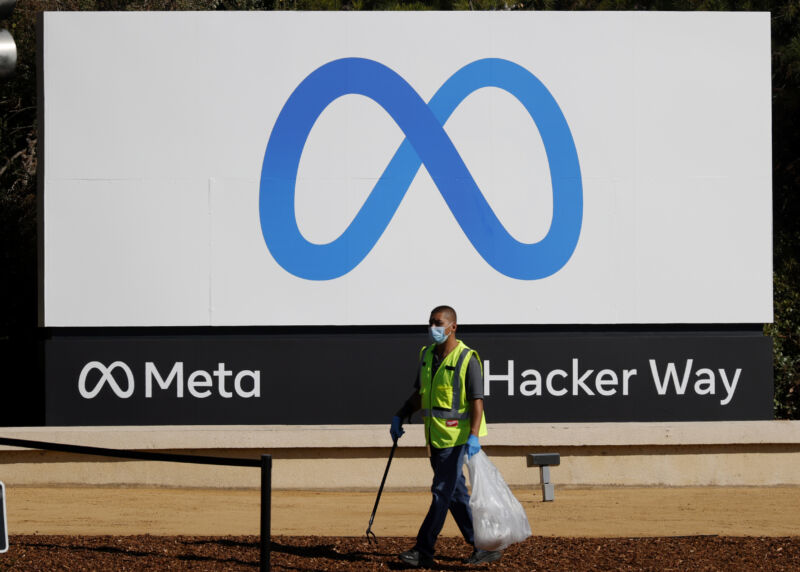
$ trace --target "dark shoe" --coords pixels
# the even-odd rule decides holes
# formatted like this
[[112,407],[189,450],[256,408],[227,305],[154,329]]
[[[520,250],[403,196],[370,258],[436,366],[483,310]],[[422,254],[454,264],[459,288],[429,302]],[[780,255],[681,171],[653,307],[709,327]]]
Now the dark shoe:
[[430,557],[420,553],[416,548],[399,553],[399,559],[409,566],[420,568],[421,567],[429,568],[435,566],[435,561]]
[[500,559],[502,555],[502,551],[490,551],[479,549],[475,549],[471,556],[466,560],[465,564],[485,564],[494,562]]

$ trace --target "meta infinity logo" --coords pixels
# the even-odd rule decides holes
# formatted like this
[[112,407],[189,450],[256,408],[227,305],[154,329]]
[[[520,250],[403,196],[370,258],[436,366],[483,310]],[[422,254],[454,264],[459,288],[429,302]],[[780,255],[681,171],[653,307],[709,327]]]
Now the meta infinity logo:
[[[423,162],[459,225],[479,254],[497,271],[514,279],[532,280],[551,276],[565,265],[576,248],[582,224],[583,196],[579,161],[572,135],[563,113],[549,91],[533,74],[515,63],[500,59],[482,59],[468,64],[449,77],[427,104],[403,78],[386,66],[368,59],[346,58],[326,63],[306,77],[291,95],[278,116],[265,151],[260,184],[260,217],[263,236],[271,255],[287,271],[306,280],[329,280],[347,274],[365,258],[387,227]],[[521,243],[511,236],[491,209],[443,127],[455,109],[468,95],[486,86],[506,90],[522,104],[536,124],[544,145],[552,180],[553,208],[551,225],[546,236],[537,243]],[[304,145],[318,117],[330,103],[347,94],[358,94],[374,100],[392,117],[406,137],[348,228],[336,239],[326,244],[314,244],[305,239],[298,228],[295,210],[295,181]]]
[[[100,362],[96,361],[91,361],[85,365],[80,373],[78,383],[79,392],[82,397],[86,399],[91,399],[95,398],[106,383],[117,397],[125,399],[131,396],[134,391],[134,380],[133,373],[128,365],[120,361],[116,361],[107,366]],[[87,390],[86,384],[88,375],[95,370],[99,372],[101,376],[95,387],[91,390]],[[126,389],[124,390],[114,377],[112,372],[117,368],[121,369],[126,378]]]

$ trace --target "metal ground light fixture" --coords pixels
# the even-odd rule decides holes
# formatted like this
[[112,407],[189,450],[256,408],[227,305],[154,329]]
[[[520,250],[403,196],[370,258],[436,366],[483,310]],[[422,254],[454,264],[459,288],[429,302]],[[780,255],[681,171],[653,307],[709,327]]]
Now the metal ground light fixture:
[[542,498],[543,502],[549,502],[554,500],[554,486],[550,479],[550,466],[556,466],[560,465],[560,454],[556,453],[541,453],[537,454],[527,454],[527,467],[538,467],[540,471],[540,482],[542,490]]

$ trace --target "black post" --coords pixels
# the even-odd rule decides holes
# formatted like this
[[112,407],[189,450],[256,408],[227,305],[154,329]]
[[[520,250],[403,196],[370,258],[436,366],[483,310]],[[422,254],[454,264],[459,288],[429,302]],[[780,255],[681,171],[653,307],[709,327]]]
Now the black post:
[[271,495],[271,480],[272,460],[271,455],[261,455],[261,518],[260,541],[260,572],[266,572],[270,570],[270,555]]

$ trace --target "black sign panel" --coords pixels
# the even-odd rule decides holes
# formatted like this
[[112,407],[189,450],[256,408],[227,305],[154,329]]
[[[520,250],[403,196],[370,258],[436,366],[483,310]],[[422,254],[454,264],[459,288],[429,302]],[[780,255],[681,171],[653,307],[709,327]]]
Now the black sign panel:
[[[54,336],[46,342],[46,421],[48,425],[287,424],[386,424],[412,390],[419,348],[428,342],[422,334],[365,332],[212,335]],[[485,406],[488,422],[547,422],[756,420],[773,419],[772,339],[756,331],[739,332],[607,332],[475,333],[460,336],[479,353],[484,363]]]
[[5,495],[5,485],[0,481],[0,553],[5,553],[8,549],[8,534]]

